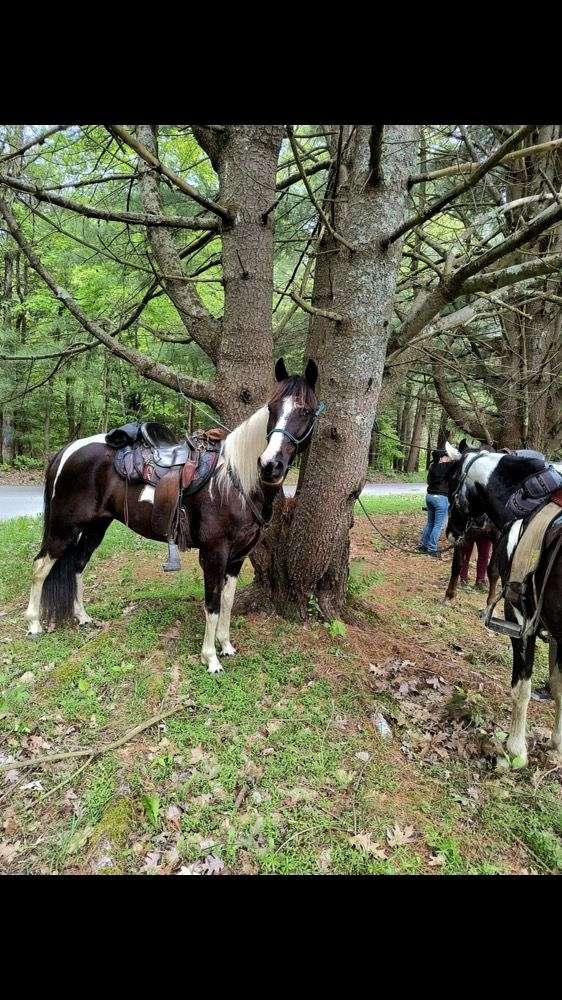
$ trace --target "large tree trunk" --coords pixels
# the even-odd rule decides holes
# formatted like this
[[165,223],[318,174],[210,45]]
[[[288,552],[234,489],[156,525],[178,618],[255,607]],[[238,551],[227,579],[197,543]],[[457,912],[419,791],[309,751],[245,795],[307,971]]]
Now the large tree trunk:
[[332,253],[320,253],[316,264],[314,306],[324,305],[342,321],[316,315],[310,326],[306,355],[316,359],[320,374],[317,394],[328,406],[316,429],[297,501],[285,502],[268,543],[275,556],[256,566],[256,582],[280,609],[294,609],[305,616],[311,596],[328,618],[338,614],[345,603],[348,570],[349,532],[353,519],[353,505],[364,484],[371,430],[376,413],[388,337],[400,251],[398,243],[383,251],[380,241],[403,221],[406,203],[406,184],[415,152],[415,128],[402,126],[385,127],[382,160],[382,181],[371,182],[370,127],[359,126],[350,142],[334,207],[335,230],[356,249],[351,251],[337,241]]

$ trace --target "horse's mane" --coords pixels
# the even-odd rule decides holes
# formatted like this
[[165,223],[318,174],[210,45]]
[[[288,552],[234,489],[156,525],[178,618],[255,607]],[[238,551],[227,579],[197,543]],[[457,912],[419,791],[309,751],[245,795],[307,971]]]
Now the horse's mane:
[[219,465],[215,480],[218,489],[227,498],[232,484],[232,473],[244,496],[249,496],[258,486],[258,472],[257,459],[267,445],[266,437],[269,414],[268,406],[264,405],[226,436],[221,448]]

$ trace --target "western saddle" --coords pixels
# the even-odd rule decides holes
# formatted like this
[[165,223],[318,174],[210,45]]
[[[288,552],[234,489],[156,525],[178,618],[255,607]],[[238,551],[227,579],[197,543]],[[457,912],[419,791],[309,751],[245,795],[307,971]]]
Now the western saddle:
[[162,569],[169,572],[181,569],[179,550],[185,551],[192,543],[187,512],[183,500],[196,493],[209,481],[216,469],[221,442],[227,434],[218,428],[197,431],[178,440],[170,429],[158,422],[132,422],[111,430],[106,436],[106,443],[115,449],[114,469],[129,484],[145,483],[145,488],[140,495],[140,500],[152,503],[151,527],[155,533],[168,540],[168,558]]

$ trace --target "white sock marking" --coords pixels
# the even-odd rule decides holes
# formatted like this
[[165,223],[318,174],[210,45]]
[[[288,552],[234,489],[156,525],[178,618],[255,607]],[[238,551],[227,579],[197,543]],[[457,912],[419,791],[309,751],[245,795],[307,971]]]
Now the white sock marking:
[[97,443],[105,443],[106,435],[102,433],[75,441],[66,448],[61,457],[54,482],[51,500],[55,498],[55,492],[58,480],[62,470],[68,459],[77,451],[90,444]]
[[237,581],[237,576],[227,576],[225,584],[222,591],[220,612],[217,627],[216,637],[221,647],[221,653],[224,655],[233,655],[237,652],[230,641],[230,625],[231,611],[234,600]]
[[43,630],[40,621],[40,607],[42,588],[44,582],[56,560],[52,559],[48,554],[34,561],[33,568],[33,579],[28,606],[25,615],[28,622],[28,634],[40,634]]
[[201,651],[201,659],[202,663],[207,664],[208,672],[213,673],[221,672],[223,668],[220,663],[216,654],[215,645],[216,632],[219,615],[215,613],[209,613],[205,608],[206,626],[203,643]]
[[80,625],[88,624],[92,622],[92,618],[87,613],[84,607],[83,602],[84,591],[83,576],[81,573],[76,574],[77,594],[74,603],[74,614]]
[[512,717],[509,737],[507,741],[507,748],[512,757],[521,756],[527,763],[526,728],[527,711],[531,692],[531,678],[519,680],[511,689],[512,701]]

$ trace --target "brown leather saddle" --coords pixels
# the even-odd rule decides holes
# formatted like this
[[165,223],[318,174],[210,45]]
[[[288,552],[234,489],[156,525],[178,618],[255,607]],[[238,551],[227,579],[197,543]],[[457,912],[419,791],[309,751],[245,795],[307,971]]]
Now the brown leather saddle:
[[121,477],[131,484],[143,483],[153,488],[153,495],[148,494],[147,500],[153,503],[151,526],[155,534],[167,539],[169,548],[168,560],[163,568],[167,571],[181,569],[178,548],[185,551],[191,544],[188,518],[184,500],[204,487],[215,471],[221,442],[227,434],[218,428],[197,431],[179,440],[169,428],[157,422],[134,422],[114,429],[106,435],[106,443],[116,449],[114,468]]

